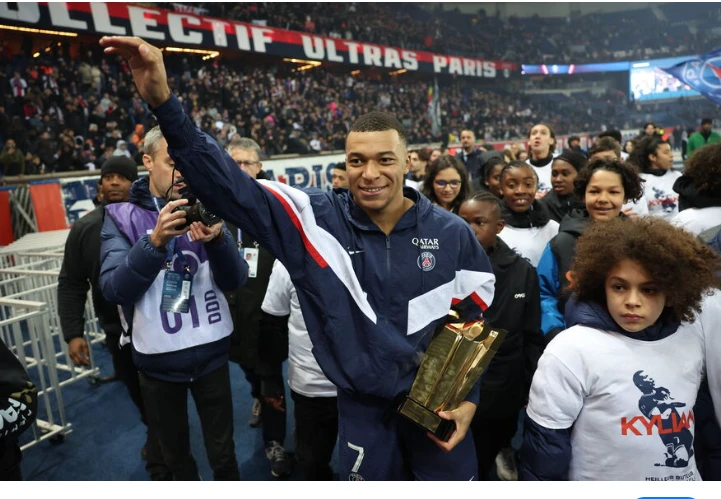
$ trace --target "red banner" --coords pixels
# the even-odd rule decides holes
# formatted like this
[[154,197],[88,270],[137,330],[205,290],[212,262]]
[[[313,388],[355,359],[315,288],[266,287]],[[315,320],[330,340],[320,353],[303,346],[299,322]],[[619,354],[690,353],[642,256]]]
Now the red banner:
[[160,47],[183,45],[212,50],[234,49],[283,57],[380,67],[390,69],[491,78],[502,76],[508,77],[517,67],[516,63],[445,55],[327,37],[186,13],[123,3],[84,2],[18,2],[14,3],[0,3],[0,21],[10,24],[57,31],[107,35],[122,35],[137,36]]
[[55,180],[35,183],[29,183],[28,188],[30,193],[38,228],[38,232],[66,229],[68,228],[65,210],[61,192],[61,185],[59,181]]
[[0,246],[6,246],[12,243],[14,239],[10,206],[10,191],[16,189],[13,187],[9,188],[4,188],[0,189]]

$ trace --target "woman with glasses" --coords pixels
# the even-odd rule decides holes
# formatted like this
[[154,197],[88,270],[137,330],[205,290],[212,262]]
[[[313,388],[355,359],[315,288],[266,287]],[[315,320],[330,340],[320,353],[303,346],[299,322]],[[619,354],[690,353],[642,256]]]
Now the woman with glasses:
[[468,175],[463,163],[459,159],[447,155],[443,155],[430,164],[423,186],[423,193],[435,204],[453,213],[457,214],[461,204],[465,201],[469,194]]

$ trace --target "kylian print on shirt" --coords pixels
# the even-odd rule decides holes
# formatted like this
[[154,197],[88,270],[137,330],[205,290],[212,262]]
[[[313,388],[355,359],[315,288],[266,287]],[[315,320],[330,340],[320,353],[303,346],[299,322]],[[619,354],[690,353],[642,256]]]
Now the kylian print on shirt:
[[622,435],[652,435],[656,433],[660,439],[660,462],[656,462],[654,466],[662,466],[676,468],[683,468],[688,465],[690,458],[694,455],[693,446],[694,437],[690,428],[695,422],[693,410],[685,402],[675,401],[668,389],[664,387],[657,387],[653,378],[639,370],[633,376],[633,382],[642,394],[638,403],[638,407],[643,415],[630,418],[622,418],[621,425]]

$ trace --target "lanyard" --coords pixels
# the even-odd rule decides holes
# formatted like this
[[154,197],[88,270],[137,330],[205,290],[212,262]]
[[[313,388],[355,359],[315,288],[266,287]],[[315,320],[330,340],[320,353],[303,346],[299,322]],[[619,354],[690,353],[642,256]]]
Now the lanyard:
[[[237,245],[239,249],[243,249],[243,245],[242,232],[240,228],[237,228]],[[253,244],[255,248],[258,248],[258,244],[255,240]]]
[[[166,271],[170,271],[173,258],[174,255],[178,257],[178,259],[183,267],[185,271],[189,271],[190,267],[187,260],[176,242],[178,236],[175,236],[167,246]],[[157,199],[153,196],[152,198],[158,212],[160,212],[160,207]]]

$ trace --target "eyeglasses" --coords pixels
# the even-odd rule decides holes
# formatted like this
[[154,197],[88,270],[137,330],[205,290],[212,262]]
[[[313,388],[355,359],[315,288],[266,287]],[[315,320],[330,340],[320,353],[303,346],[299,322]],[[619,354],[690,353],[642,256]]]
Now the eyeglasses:
[[462,183],[462,181],[460,180],[444,181],[446,180],[434,180],[435,184],[440,188],[444,188],[449,185],[453,188],[458,188]]
[[257,165],[261,162],[259,161],[241,161],[243,160],[235,162],[240,166],[243,167],[243,166],[252,167]]

